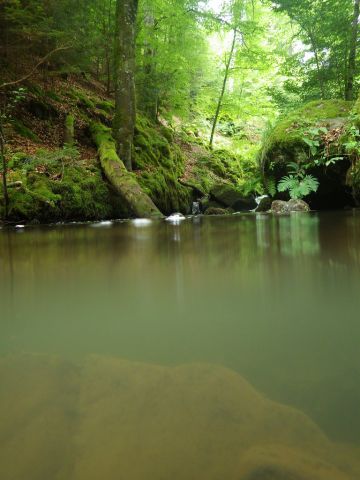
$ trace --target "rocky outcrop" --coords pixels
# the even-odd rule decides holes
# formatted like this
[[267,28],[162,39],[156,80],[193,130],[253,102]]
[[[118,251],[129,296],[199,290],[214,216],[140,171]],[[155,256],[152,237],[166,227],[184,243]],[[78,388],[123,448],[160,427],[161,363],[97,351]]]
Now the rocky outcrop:
[[119,475],[126,480],[156,480],[161,479],[188,480],[217,480],[221,478],[232,480],[356,480],[360,477],[359,456],[332,444],[312,421],[298,410],[272,402],[258,392],[244,379],[236,373],[225,368],[203,364],[169,367],[138,363],[104,356],[92,356],[76,361],[43,355],[8,356],[0,361],[1,394],[0,399],[0,479],[23,480],[53,479],[60,480],[119,480]]

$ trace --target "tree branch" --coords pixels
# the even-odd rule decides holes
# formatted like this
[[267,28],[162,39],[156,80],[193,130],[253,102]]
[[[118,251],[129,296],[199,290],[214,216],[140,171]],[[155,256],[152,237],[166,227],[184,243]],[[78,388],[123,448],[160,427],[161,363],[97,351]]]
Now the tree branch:
[[30,73],[19,79],[11,82],[4,83],[0,85],[0,89],[6,88],[7,87],[16,85],[23,82],[32,76],[42,64],[48,60],[51,56],[60,51],[62,51],[67,50],[71,48],[71,46],[60,46],[62,47],[58,47],[51,51],[37,63],[31,71]]

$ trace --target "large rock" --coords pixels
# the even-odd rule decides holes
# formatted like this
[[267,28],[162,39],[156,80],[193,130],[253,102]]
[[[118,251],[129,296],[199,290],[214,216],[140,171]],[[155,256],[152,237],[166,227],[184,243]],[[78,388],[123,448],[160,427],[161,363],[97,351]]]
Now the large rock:
[[292,199],[287,202],[280,200],[276,200],[272,202],[271,207],[271,212],[277,214],[285,214],[293,212],[309,212],[310,208],[308,204],[304,201],[300,199]]
[[128,480],[219,480],[358,480],[360,476],[359,454],[333,445],[310,419],[298,410],[272,402],[258,392],[238,374],[225,368],[203,364],[169,367],[130,362],[116,358],[93,356],[75,362],[49,356],[9,356],[0,361],[0,478],[6,480],[117,480],[121,478]]
[[210,191],[210,195],[218,202],[224,206],[232,208],[235,211],[249,211],[255,209],[257,206],[255,199],[250,197],[246,197],[237,189],[233,185],[227,184],[222,183],[220,184],[215,184]]
[[268,196],[263,196],[260,200],[255,210],[258,213],[270,211],[272,203],[272,199]]
[[[341,155],[341,147],[340,147],[342,135],[347,126],[352,124],[350,113],[354,103],[341,100],[322,100],[309,103],[283,117],[275,126],[264,142],[261,153],[261,164],[265,183],[270,193],[274,193],[273,185],[278,183],[281,178],[289,173],[288,163],[308,164],[315,160],[320,158],[326,142],[326,149],[334,157]],[[314,165],[306,172],[313,175],[319,180],[320,184],[318,191],[309,198],[314,209],[342,207],[352,204],[352,192],[347,180],[349,169],[352,163],[346,155],[343,160],[335,162],[329,165]],[[309,141],[320,142],[316,150],[311,152]],[[319,128],[325,128],[327,133],[322,132],[316,133]]]

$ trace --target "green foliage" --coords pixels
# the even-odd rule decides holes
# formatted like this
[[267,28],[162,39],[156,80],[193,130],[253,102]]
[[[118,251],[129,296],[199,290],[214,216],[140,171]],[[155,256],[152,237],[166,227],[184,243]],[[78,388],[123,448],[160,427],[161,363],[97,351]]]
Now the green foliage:
[[283,66],[283,72],[291,78],[285,90],[298,92],[304,102],[316,98],[344,98],[349,70],[348,60],[351,31],[351,24],[354,7],[353,0],[303,0],[299,1],[289,0],[276,0],[273,4],[274,10],[288,15],[293,24],[294,36],[298,44],[293,54]]
[[312,175],[306,173],[306,169],[302,166],[293,162],[288,164],[288,166],[290,173],[289,175],[283,177],[279,182],[276,189],[280,192],[284,192],[288,191],[291,198],[294,199],[301,199],[318,190],[319,184],[318,180]]

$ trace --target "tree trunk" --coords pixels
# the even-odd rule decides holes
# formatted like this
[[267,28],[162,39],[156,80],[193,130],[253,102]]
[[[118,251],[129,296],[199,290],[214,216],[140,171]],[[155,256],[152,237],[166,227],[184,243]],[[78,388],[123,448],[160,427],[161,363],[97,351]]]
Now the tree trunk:
[[354,0],[354,13],[351,32],[350,49],[348,63],[348,71],[346,84],[345,89],[345,100],[354,100],[354,79],[356,71],[356,58],[357,44],[358,30],[358,26],[360,11],[360,0]]
[[116,148],[114,140],[111,134],[111,130],[100,124],[94,124],[90,126],[93,139],[98,148],[101,165],[105,175],[108,180],[132,211],[136,217],[142,218],[157,217],[162,217],[161,213],[148,195],[143,191],[138,183],[134,174],[129,172],[125,167],[123,163],[116,153]]
[[116,24],[114,54],[114,77],[115,99],[115,115],[113,125],[113,132],[116,143],[116,149],[119,156],[128,170],[132,171],[133,149],[134,151],[133,143],[136,115],[135,82],[135,27],[137,12],[138,0],[117,0],[116,7]]
[[321,99],[325,99],[325,91],[324,82],[321,70],[321,63],[319,58],[318,49],[313,34],[309,31],[309,36],[316,64],[317,74],[320,91],[321,95]]
[[5,152],[5,140],[3,130],[1,117],[0,120],[0,158],[2,166],[2,180],[3,186],[4,208],[4,216],[5,220],[8,217],[9,201],[7,182],[7,164]]
[[233,38],[231,48],[227,62],[226,61],[225,72],[221,92],[218,101],[214,119],[213,122],[211,134],[209,144],[212,148],[214,136],[219,116],[221,109],[223,99],[226,88],[227,82],[229,75],[230,68],[232,60],[236,42],[237,31],[235,28],[233,31]]

